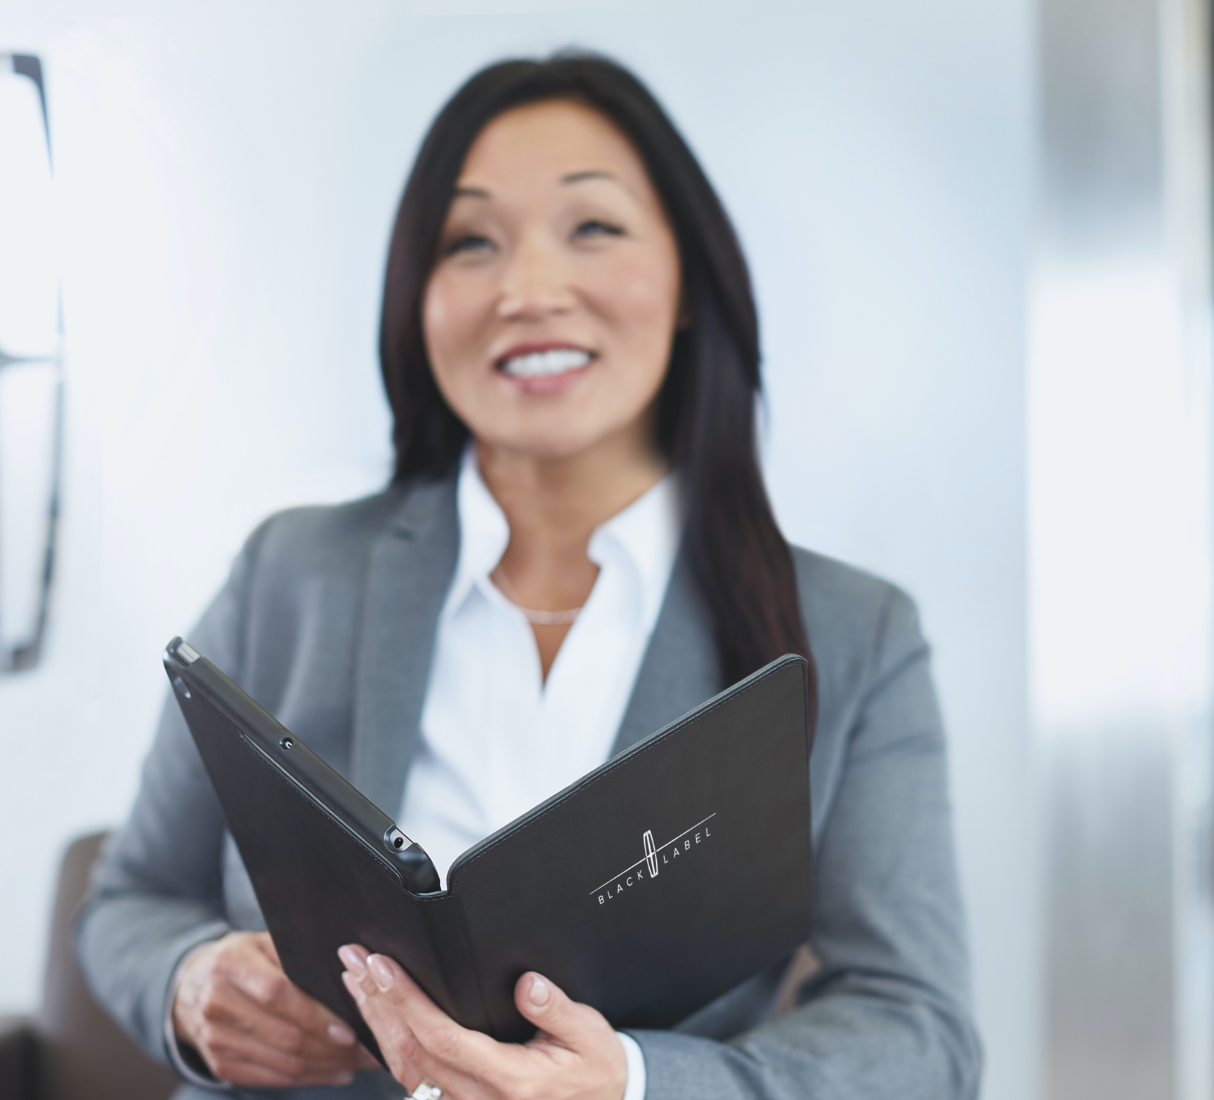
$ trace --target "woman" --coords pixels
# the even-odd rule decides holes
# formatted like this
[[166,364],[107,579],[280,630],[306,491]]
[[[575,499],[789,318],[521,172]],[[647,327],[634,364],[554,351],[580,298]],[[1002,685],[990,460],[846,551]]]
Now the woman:
[[[913,606],[896,588],[834,562],[787,546],[768,506],[756,458],[753,411],[759,387],[757,325],[745,264],[725,214],[690,152],[647,91],[627,72],[602,58],[563,54],[545,62],[504,62],[475,75],[441,112],[422,146],[402,200],[389,256],[381,335],[383,374],[395,417],[396,477],[387,493],[345,506],[283,513],[255,532],[191,641],[381,806],[401,809],[401,827],[425,846],[443,873],[461,850],[652,730],[784,652],[814,656],[818,717],[811,769],[816,904],[805,951],[747,981],[671,1031],[622,1034],[536,973],[520,977],[515,1001],[540,1030],[531,1044],[502,1044],[454,1025],[391,960],[345,947],[346,980],[401,1085],[465,1100],[523,1098],[974,1096],[980,1059],[968,1009],[964,938],[952,856],[943,736]],[[197,1087],[345,1088],[348,1096],[399,1095],[342,1024],[285,979],[190,737],[173,705],[167,708],[131,818],[102,863],[80,931],[83,962],[99,995],[155,1053],[172,1058]]]

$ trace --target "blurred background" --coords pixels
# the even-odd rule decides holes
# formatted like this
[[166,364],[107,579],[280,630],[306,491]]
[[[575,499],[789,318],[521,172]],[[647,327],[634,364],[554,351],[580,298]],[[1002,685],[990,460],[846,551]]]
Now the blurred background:
[[779,0],[613,3],[572,0],[212,0],[0,0],[0,945],[0,1013],[31,1011],[39,998],[55,864],[70,837],[124,818],[165,692],[160,649],[199,616],[252,525],[276,508],[374,492],[389,472],[388,419],[375,354],[381,272],[394,204],[424,127],[452,89],[484,62],[573,44],[609,52],[634,68],[668,107],[724,198],[751,261],[761,312],[767,388],[765,464],[779,519],[791,540],[870,568],[908,588],[921,607],[952,741],[952,782],[990,1100],[1214,1097],[1214,966],[1210,882],[1212,548],[1208,16],[1205,0]]

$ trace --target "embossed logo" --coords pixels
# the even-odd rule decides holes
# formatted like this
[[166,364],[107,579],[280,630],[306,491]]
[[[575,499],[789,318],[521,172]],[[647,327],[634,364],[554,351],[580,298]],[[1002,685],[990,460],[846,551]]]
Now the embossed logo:
[[655,843],[652,831],[647,829],[642,836],[643,857],[635,863],[590,891],[589,896],[597,896],[598,904],[602,905],[621,894],[636,884],[657,878],[663,866],[669,866],[681,857],[691,854],[695,848],[713,837],[708,823],[717,816],[715,812],[660,846]]

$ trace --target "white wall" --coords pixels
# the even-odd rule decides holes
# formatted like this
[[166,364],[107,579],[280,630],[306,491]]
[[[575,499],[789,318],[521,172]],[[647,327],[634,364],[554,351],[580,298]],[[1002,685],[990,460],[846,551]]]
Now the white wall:
[[792,539],[872,568],[904,584],[921,602],[951,732],[958,838],[973,932],[978,1002],[988,1050],[989,1100],[1029,1100],[1038,1093],[1036,893],[1025,704],[1023,289],[1032,132],[1031,6],[1027,0],[743,4],[547,5],[541,14],[434,3],[212,4],[8,0],[0,12],[0,48],[38,51],[45,58],[61,208],[69,363],[69,440],[62,567],[48,661],[40,671],[0,683],[0,1011],[36,1003],[53,860],[70,835],[122,819],[162,696],[161,645],[198,615],[249,527],[266,512],[292,502],[337,498],[379,485],[388,466],[387,427],[373,353],[379,281],[390,214],[421,131],[440,102],[473,67],[502,55],[580,43],[616,54],[649,80],[690,139],[732,211],[753,264],[762,313],[769,387],[769,474],[778,512]]

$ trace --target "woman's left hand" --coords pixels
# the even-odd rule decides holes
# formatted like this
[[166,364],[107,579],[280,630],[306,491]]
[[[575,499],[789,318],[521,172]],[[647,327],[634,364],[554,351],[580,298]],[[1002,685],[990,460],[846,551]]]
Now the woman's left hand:
[[448,1100],[621,1100],[627,1083],[627,1064],[622,1044],[609,1023],[594,1008],[574,1002],[549,981],[534,972],[522,975],[514,988],[518,1011],[540,1029],[525,1045],[501,1043],[484,1034],[461,1027],[433,1003],[394,960],[382,955],[371,955],[360,945],[347,945],[338,952],[346,970],[343,979],[377,1041],[394,1077],[411,1092],[425,1079],[440,1087]]

